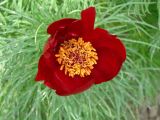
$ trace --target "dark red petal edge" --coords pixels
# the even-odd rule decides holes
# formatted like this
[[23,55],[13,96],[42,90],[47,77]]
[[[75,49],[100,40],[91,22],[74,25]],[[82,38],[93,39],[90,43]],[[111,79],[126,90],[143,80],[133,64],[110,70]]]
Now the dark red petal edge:
[[69,18],[65,18],[60,20],[59,20],[52,23],[48,26],[47,31],[48,34],[54,35],[58,29],[64,28],[66,26],[76,20],[76,19]]
[[58,95],[65,96],[73,94],[76,94],[81,92],[87,89],[93,85],[94,83],[94,79],[90,77],[84,78],[78,77],[72,78],[64,74],[64,71],[60,71],[60,67],[58,63],[56,62],[54,57],[54,53],[51,52],[49,48],[41,57],[39,63],[38,67],[38,71],[36,79],[36,81],[44,80],[44,84],[50,88],[54,89]]
[[82,37],[82,21],[81,20],[77,20],[73,22],[67,27],[67,39],[69,40],[70,39],[74,39],[72,38],[79,39],[77,38]]
[[94,27],[95,17],[96,14],[95,7],[90,7],[86,9],[81,12],[81,18],[83,30],[83,33],[86,35],[90,33],[92,30],[93,32]]
[[39,60],[38,66],[38,70],[35,80],[38,81],[45,80],[45,76],[44,73],[45,75],[44,71],[43,71],[45,66],[44,65],[44,60],[42,55]]
[[36,77],[36,81],[38,81],[43,80],[45,85],[51,88],[56,90],[60,88],[59,87],[57,84],[57,81],[55,81],[54,76],[54,69],[56,65],[56,61],[53,59],[54,53],[53,56],[49,50],[45,52],[41,57],[39,61],[38,68],[38,72]]
[[94,75],[96,80],[95,84],[99,84],[99,83],[108,81],[110,80],[117,75],[122,65],[122,63],[119,58],[119,57],[116,53],[112,52],[112,50],[105,48],[100,48],[98,49],[97,50],[98,56],[99,58],[97,62],[97,65],[95,65],[94,69],[92,74]]
[[117,57],[118,55],[120,59],[119,60],[123,62],[124,60],[125,62],[126,56],[126,50],[124,44],[114,35],[108,34],[110,33],[105,30],[100,28],[96,28],[92,33],[88,35],[89,36],[85,38],[86,40],[91,41],[93,46],[97,49],[98,48],[103,48],[101,47],[107,48],[113,50],[111,51],[117,53]]
[[68,95],[75,94],[79,93],[91,87],[94,83],[95,82],[92,76],[88,76],[83,78],[78,76],[76,76],[73,78],[68,76],[64,74],[64,71],[60,71],[58,66],[55,70],[55,75],[54,73],[55,79],[55,81],[59,81],[57,82],[58,84],[61,88],[61,90],[56,90],[56,93],[59,95],[64,96]]
[[117,75],[121,67],[123,62],[125,61],[126,57],[126,52],[125,47],[121,41],[115,36],[114,35],[110,35],[107,31],[100,28],[96,28],[89,36],[85,38],[88,41],[92,42],[92,45],[96,48],[98,55],[99,59],[97,63],[97,64],[93,70],[93,74],[96,78],[96,84],[110,80]]

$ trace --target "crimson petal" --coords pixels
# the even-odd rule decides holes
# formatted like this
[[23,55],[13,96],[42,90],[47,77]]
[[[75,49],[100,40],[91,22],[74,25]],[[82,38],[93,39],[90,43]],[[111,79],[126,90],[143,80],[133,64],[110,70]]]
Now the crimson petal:
[[47,33],[53,35],[55,34],[57,30],[64,28],[71,23],[77,19],[69,18],[65,18],[54,22],[49,25],[47,29]]
[[118,58],[119,56],[114,52],[110,49],[106,48],[99,48],[97,49],[98,57],[99,57],[97,63],[94,68],[92,72],[94,73],[92,73],[96,78],[95,77],[96,81],[95,83],[98,84],[102,82],[108,81],[110,80],[117,75],[122,65],[122,61],[121,63]]
[[57,94],[63,96],[74,94],[76,94],[85,90],[89,88],[94,84],[94,80],[92,76],[88,76],[84,77],[75,76],[74,78],[70,77],[69,76],[64,74],[64,71],[60,71],[58,66],[57,69],[55,71],[55,79],[57,82],[59,87],[60,85],[61,89],[56,91]]
[[67,39],[70,40],[68,39],[73,39],[73,38],[77,39],[77,38],[82,36],[82,21],[81,20],[77,20],[73,22],[67,27]]
[[97,49],[97,48],[101,48],[104,47],[112,50],[112,52],[116,52],[117,54],[118,57],[119,55],[119,60],[123,62],[126,58],[126,52],[125,48],[123,44],[116,36],[112,35],[111,35],[105,30],[100,28],[96,28],[95,30],[86,37],[85,38],[86,40],[91,42],[93,46]]
[[[41,57],[39,61],[38,68],[38,72],[36,77],[36,81],[44,80],[44,84],[48,86],[53,89],[58,89],[58,87],[56,81],[54,79],[54,70],[56,63],[55,59],[53,59],[53,56],[55,55],[52,55],[50,50],[49,50],[45,52]],[[52,84],[53,83],[55,84]]]
[[86,36],[87,35],[92,31],[93,31],[94,27],[95,18],[96,12],[94,7],[90,7],[86,9],[81,12],[81,18],[83,30],[83,32]]
[[[55,37],[51,37],[53,36],[49,37],[47,42],[46,42],[44,46],[43,53],[44,53],[49,49],[53,49],[57,44],[57,39],[56,41]],[[56,34],[55,33],[55,35],[56,35]]]
[[76,94],[83,91],[87,89],[93,85],[94,81],[93,77],[90,76],[82,78],[80,77],[76,77],[72,78],[64,74],[64,71],[60,71],[60,67],[58,63],[55,60],[54,55],[47,51],[47,52],[43,53],[45,54],[41,56],[38,67],[39,67],[36,79],[36,81],[44,80],[44,84],[50,88],[54,89],[58,95],[64,96],[74,94]]
[[38,81],[45,80],[45,73],[44,68],[45,68],[44,64],[44,60],[42,55],[39,60],[38,66],[38,70],[35,80]]

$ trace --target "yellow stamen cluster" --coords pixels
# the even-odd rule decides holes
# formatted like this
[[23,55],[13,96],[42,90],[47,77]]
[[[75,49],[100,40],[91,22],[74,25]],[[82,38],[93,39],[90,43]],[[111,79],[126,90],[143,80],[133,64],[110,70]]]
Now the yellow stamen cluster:
[[68,41],[64,41],[64,43],[60,46],[59,53],[54,56],[58,58],[57,59],[58,63],[61,65],[60,70],[62,70],[64,69],[66,75],[68,72],[69,76],[74,77],[75,75],[79,75],[80,77],[84,77],[91,74],[91,70],[95,67],[92,66],[95,64],[97,64],[98,56],[96,50],[96,48],[95,50],[90,42],[84,42],[82,38],[78,38],[78,40],[74,39],[72,39]]

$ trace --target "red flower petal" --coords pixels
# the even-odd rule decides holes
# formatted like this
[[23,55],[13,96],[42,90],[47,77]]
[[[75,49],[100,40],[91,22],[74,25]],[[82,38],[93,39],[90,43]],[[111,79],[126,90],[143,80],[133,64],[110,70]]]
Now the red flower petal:
[[51,52],[53,52],[53,46],[54,48],[57,43],[55,39],[53,39],[55,38],[51,36],[46,43],[44,47],[43,53],[40,58],[39,60],[38,67],[38,72],[36,76],[36,81],[45,80],[47,79],[45,78],[49,76],[47,75],[48,71],[48,67],[49,68],[53,66],[50,64],[54,64],[50,61],[53,60],[53,56],[52,58],[51,55],[55,54]]
[[82,36],[82,21],[81,20],[77,20],[73,22],[67,27],[67,40],[74,38],[77,39],[77,38]]
[[47,42],[45,43],[43,53],[44,53],[49,49],[53,51],[57,51],[55,50],[59,47],[60,43],[61,43],[65,42],[63,41],[67,39],[66,32],[67,32],[66,29],[59,29],[55,34],[50,36]]
[[81,20],[77,20],[73,22],[67,27],[67,32],[68,30],[67,35],[67,39],[69,39],[81,37],[86,36],[91,32],[92,32],[94,28],[95,14],[95,8],[93,7],[91,7],[87,9],[82,11],[81,14]]
[[45,69],[43,57],[42,55],[39,60],[38,67],[38,71],[35,79],[36,81],[45,80],[45,76],[44,73],[45,75],[44,67]]
[[65,27],[77,19],[68,18],[64,18],[64,19],[59,20],[52,23],[48,26],[47,33],[50,34],[54,35],[56,32],[58,30]]
[[114,52],[118,55],[116,56],[119,56],[119,60],[123,62],[126,58],[126,52],[125,48],[123,44],[116,36],[112,35],[111,35],[105,30],[100,28],[96,28],[95,30],[86,37],[85,38],[86,40],[91,42],[93,46],[97,49],[97,48],[101,48],[104,47],[109,49],[112,50],[113,54]]
[[77,76],[73,78],[68,76],[69,75],[66,75],[65,76],[64,71],[60,71],[58,66],[57,69],[55,71],[55,80],[56,80],[58,84],[57,85],[62,89],[56,90],[56,92],[57,94],[63,96],[74,94],[76,94],[85,90],[89,88],[93,85],[94,81],[93,77],[91,76],[81,77]]
[[86,9],[81,12],[81,18],[83,30],[83,33],[86,35],[90,33],[92,30],[93,32],[95,19],[96,12],[94,7],[90,7]]
[[93,71],[93,73],[92,73],[96,78],[95,77],[96,81],[95,83],[98,84],[102,82],[104,82],[110,80],[117,75],[122,65],[122,63],[123,62],[119,61],[118,55],[110,49],[106,48],[98,48],[97,51],[99,59],[98,59],[97,63],[94,68]]
[[48,41],[45,43],[43,53],[44,53],[49,49],[53,49],[57,44],[57,39],[56,41],[55,37],[51,37],[53,36],[49,37]]
[[78,93],[83,91],[87,89],[93,85],[94,81],[92,77],[90,76],[82,78],[80,77],[76,77],[72,78],[64,74],[64,71],[60,71],[60,67],[58,63],[55,60],[54,55],[47,51],[47,52],[43,53],[45,54],[41,56],[38,67],[39,68],[38,71],[36,79],[36,81],[43,80],[44,80],[44,84],[49,87],[57,91],[56,92],[56,93],[62,96],[64,96]]
[[[54,70],[56,63],[55,59],[53,59],[54,53],[52,56],[51,51],[46,51],[41,57],[39,61],[38,68],[38,72],[36,77],[36,81],[43,80],[44,80],[44,84],[45,84],[51,88],[54,89],[58,89],[58,85],[57,87],[55,80],[54,79]],[[55,84],[52,84],[53,83]]]

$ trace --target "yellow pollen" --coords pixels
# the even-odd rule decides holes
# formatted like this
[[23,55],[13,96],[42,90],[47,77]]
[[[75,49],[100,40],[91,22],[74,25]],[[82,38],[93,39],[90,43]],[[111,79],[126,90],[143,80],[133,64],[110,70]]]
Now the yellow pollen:
[[60,46],[59,53],[55,55],[59,64],[61,65],[60,70],[64,70],[65,74],[67,74],[71,77],[75,77],[73,76],[78,75],[81,77],[84,77],[89,75],[91,74],[91,70],[95,67],[92,66],[95,64],[97,64],[98,56],[96,50],[96,48],[95,50],[90,42],[84,42],[82,38],[78,38],[78,40],[74,39],[72,39],[68,41],[64,41],[64,43]]

